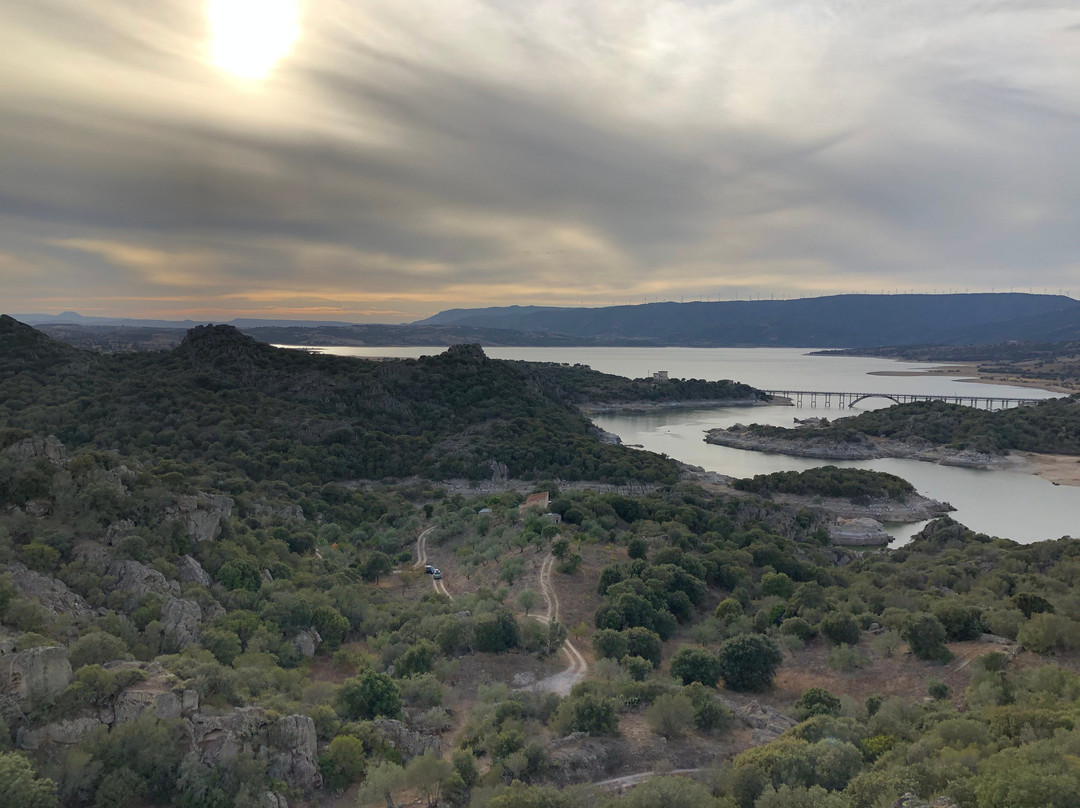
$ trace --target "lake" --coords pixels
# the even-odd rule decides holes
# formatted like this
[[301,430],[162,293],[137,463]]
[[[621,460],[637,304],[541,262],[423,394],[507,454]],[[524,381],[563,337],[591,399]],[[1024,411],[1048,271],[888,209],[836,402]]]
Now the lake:
[[[713,380],[730,379],[765,389],[819,390],[1029,398],[1047,398],[1056,395],[1045,391],[972,382],[949,376],[882,376],[869,374],[920,371],[941,365],[857,357],[810,356],[807,349],[741,348],[677,348],[511,347],[484,349],[492,358],[580,363],[605,372],[637,379],[665,369],[673,377]],[[837,462],[833,465],[867,468],[896,474],[908,480],[924,495],[951,503],[958,510],[951,516],[972,529],[1026,543],[1080,533],[1080,488],[1054,485],[1038,477],[1020,472],[965,469],[903,459]],[[890,404],[887,400],[871,399],[849,408],[779,406],[690,410],[596,416],[597,425],[620,436],[624,443],[633,444],[712,471],[738,477],[784,470],[798,470],[823,465],[824,461],[747,451],[705,444],[704,433],[707,429],[756,422],[790,427],[795,417],[823,416],[831,419]],[[442,352],[442,347],[365,348],[331,347],[306,350],[358,357],[415,357]],[[886,525],[899,544],[921,529],[922,525]]]

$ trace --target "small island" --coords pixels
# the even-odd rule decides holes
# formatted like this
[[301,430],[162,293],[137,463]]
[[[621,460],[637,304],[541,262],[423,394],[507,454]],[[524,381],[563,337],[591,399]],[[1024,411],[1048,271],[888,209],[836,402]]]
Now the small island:
[[1075,395],[999,411],[987,411],[941,401],[918,402],[898,405],[831,422],[821,419],[792,429],[756,424],[708,430],[705,442],[742,449],[832,460],[858,460],[897,457],[971,468],[1006,468],[1017,464],[1014,453],[1024,452],[1039,455],[1080,456],[1080,398]]

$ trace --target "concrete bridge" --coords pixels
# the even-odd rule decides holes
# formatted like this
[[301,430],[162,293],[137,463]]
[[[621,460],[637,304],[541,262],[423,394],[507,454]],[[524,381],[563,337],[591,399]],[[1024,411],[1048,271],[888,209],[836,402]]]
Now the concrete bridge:
[[816,407],[820,404],[828,409],[835,402],[838,407],[852,407],[857,403],[866,399],[879,398],[890,400],[898,404],[920,401],[942,401],[990,410],[1007,408],[1022,405],[1034,404],[1044,399],[1030,398],[988,397],[957,394],[943,395],[934,395],[903,393],[774,390],[764,390],[769,395],[789,398],[797,406],[802,407],[806,402],[811,407]]

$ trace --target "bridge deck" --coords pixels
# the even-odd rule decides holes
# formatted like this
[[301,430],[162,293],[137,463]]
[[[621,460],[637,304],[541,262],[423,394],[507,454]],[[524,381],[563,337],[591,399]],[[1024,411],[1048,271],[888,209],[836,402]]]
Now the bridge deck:
[[979,408],[994,409],[1033,404],[1043,400],[1038,398],[1021,398],[1005,396],[994,397],[959,394],[940,395],[905,393],[787,390],[763,390],[769,395],[791,398],[798,407],[808,400],[811,407],[815,407],[820,399],[827,408],[835,398],[838,406],[854,406],[857,402],[870,398],[885,398],[897,403],[908,403],[920,401],[944,401]]

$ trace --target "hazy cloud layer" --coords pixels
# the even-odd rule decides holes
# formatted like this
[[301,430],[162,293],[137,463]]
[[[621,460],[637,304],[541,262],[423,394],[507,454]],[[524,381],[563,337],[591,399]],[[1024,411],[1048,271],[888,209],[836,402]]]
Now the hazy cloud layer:
[[237,80],[210,64],[202,0],[0,0],[0,272],[5,310],[172,316],[290,315],[393,321],[457,305],[504,303],[578,303],[892,289],[1080,289],[1080,9],[1073,0],[718,0],[533,0],[306,0],[296,47],[264,81]]

